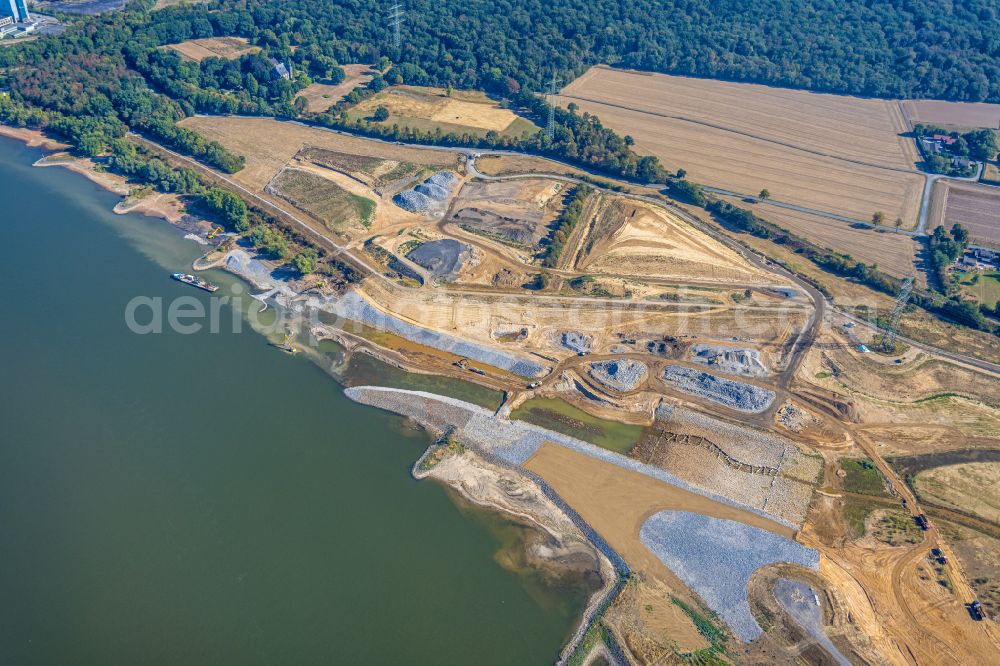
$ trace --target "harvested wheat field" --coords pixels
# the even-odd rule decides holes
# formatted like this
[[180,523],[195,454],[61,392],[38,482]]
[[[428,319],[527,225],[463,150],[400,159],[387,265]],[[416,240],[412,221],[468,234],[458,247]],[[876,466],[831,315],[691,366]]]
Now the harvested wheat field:
[[912,169],[917,158],[912,140],[899,136],[909,130],[895,102],[891,101],[815,93],[760,85],[637,72],[598,66],[589,70],[562,90],[561,96],[568,99],[594,102],[681,119],[687,122],[722,129],[794,148],[807,149],[823,155],[857,160],[880,166]]
[[573,102],[583,110],[598,114],[604,124],[634,138],[637,151],[655,155],[670,169],[684,168],[694,181],[742,194],[754,194],[767,187],[773,199],[861,220],[869,220],[875,211],[883,211],[890,220],[901,216],[907,225],[915,225],[924,178],[915,169],[916,153],[910,141],[897,135],[908,130],[894,103],[780,89],[763,86],[635,73],[595,67],[565,88],[559,99],[563,105]]
[[303,97],[307,103],[307,111],[315,113],[324,111],[341,100],[356,87],[365,84],[373,78],[370,66],[363,64],[349,64],[341,66],[346,75],[343,81],[336,85],[320,83],[313,83],[301,91],[297,97]]
[[959,223],[968,228],[973,242],[995,246],[1000,246],[1000,188],[972,183],[952,181],[939,181],[935,184],[928,232],[941,223],[949,230],[953,224]]
[[453,91],[450,96],[442,89],[408,86],[397,86],[383,91],[359,103],[349,111],[349,116],[358,119],[370,117],[378,107],[385,107],[391,115],[382,123],[390,128],[393,124],[424,131],[432,131],[439,128],[446,133],[451,132],[485,134],[488,130],[519,137],[523,131],[538,131],[538,126],[504,108],[481,92],[473,91]]
[[907,100],[899,102],[903,111],[911,123],[922,123],[952,126],[966,128],[989,128],[994,129],[1000,127],[1000,104],[994,104],[978,102],[951,102],[936,100]]
[[416,149],[343,135],[295,123],[263,118],[213,117],[188,117],[178,124],[197,132],[208,139],[218,141],[229,150],[246,157],[246,167],[232,177],[246,187],[261,190],[305,145],[346,154],[448,168],[456,168],[460,157],[454,152]]
[[680,220],[665,209],[612,196],[604,196],[599,204],[597,213],[585,233],[576,266],[578,270],[598,273],[677,278],[690,278],[702,281],[716,281],[726,284],[770,283],[774,281],[774,275],[764,273],[732,250]]
[[[855,228],[849,223],[822,216],[764,204],[747,204],[738,198],[722,196],[721,198],[741,207],[751,209],[756,215],[820,246],[846,254],[867,264],[877,264],[880,269],[899,278],[917,274],[915,263],[922,246],[909,235],[886,231]],[[919,282],[926,283],[926,276],[921,272],[918,276]]]
[[213,37],[188,40],[177,44],[168,45],[161,48],[169,48],[179,53],[186,58],[198,62],[211,57],[217,57],[232,60],[260,50],[260,47],[249,45],[248,40],[241,37]]

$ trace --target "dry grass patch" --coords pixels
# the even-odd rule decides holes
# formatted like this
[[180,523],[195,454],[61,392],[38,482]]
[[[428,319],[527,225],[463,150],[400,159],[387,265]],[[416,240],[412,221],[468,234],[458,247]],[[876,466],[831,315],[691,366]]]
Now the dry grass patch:
[[239,58],[247,54],[259,51],[261,47],[249,45],[248,40],[241,37],[215,37],[188,40],[177,44],[168,45],[161,48],[169,48],[179,53],[185,58],[199,62],[210,57],[216,57],[231,60]]
[[[749,204],[738,198],[722,196],[721,198],[741,207],[751,209],[756,215],[820,246],[848,255],[867,264],[877,264],[880,269],[899,278],[916,274],[915,263],[922,246],[910,236],[887,231],[855,228],[849,223],[822,216],[764,204]],[[926,277],[921,271],[917,277],[922,286],[926,286]]]
[[267,191],[286,200],[320,220],[329,230],[342,232],[370,227],[375,211],[376,205],[374,201],[351,193],[331,181],[308,171],[294,168],[287,168],[279,172],[267,187]]
[[914,478],[914,484],[920,495],[928,500],[961,511],[970,513],[992,522],[1000,524],[1000,494],[996,490],[1000,482],[1000,463],[992,462],[974,462],[939,467],[921,472]]
[[379,106],[385,106],[391,115],[382,124],[390,127],[396,123],[400,126],[426,131],[440,129],[444,132],[470,133],[480,135],[492,130],[510,136],[520,136],[523,131],[538,131],[539,127],[504,108],[484,94],[474,91],[453,91],[451,97],[442,89],[421,87],[400,86],[387,89],[361,102],[348,112],[351,117],[360,119],[369,118]]
[[373,78],[373,74],[369,65],[361,64],[342,65],[346,75],[343,81],[336,85],[320,83],[313,83],[301,91],[298,96],[307,100],[307,111],[316,113],[324,111],[341,100],[357,86],[365,84]]
[[352,155],[445,168],[456,168],[460,157],[454,152],[410,148],[343,135],[294,123],[264,118],[213,117],[192,117],[182,120],[180,125],[197,132],[208,139],[218,141],[229,150],[246,157],[246,167],[232,177],[240,183],[255,189],[261,189],[301,150],[306,146]]
[[897,136],[907,129],[895,103],[771,88],[763,86],[634,73],[595,67],[564,89],[561,104],[576,103],[582,110],[596,113],[607,126],[634,137],[638,151],[655,155],[670,169],[685,168],[693,180],[742,194],[754,194],[767,187],[774,199],[867,221],[875,211],[883,211],[890,220],[901,216],[906,224],[915,224],[924,178],[913,169],[916,156],[911,140]]
[[965,128],[974,128],[978,127],[996,129],[1000,124],[1000,104],[961,102],[950,102],[935,100],[907,100],[899,102],[904,112],[911,122],[953,126]]

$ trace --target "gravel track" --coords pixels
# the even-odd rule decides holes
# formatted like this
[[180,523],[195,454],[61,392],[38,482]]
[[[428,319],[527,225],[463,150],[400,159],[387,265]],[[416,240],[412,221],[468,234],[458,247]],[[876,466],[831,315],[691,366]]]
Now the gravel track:
[[640,528],[640,541],[689,587],[727,624],[741,641],[750,642],[764,633],[751,614],[747,593],[747,586],[752,575],[758,568],[775,563],[793,563],[818,571],[819,552],[770,532],[735,521],[710,517],[695,513],[676,511],[662,511],[651,516]]

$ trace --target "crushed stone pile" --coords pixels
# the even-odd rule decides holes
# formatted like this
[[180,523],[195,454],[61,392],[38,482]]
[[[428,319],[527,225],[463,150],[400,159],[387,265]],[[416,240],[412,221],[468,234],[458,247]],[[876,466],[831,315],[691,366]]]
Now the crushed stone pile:
[[759,350],[746,348],[736,348],[704,344],[698,344],[691,347],[692,357],[694,361],[710,365],[726,373],[753,377],[766,375],[769,371],[761,358]]
[[751,613],[747,595],[747,586],[753,573],[761,567],[780,562],[796,564],[815,570],[820,566],[818,552],[774,533],[739,522],[688,512],[667,510],[654,514],[640,528],[640,540],[648,548],[687,585],[699,595],[712,610],[716,612],[742,641],[749,642],[759,637],[763,632]]
[[567,331],[562,333],[560,339],[563,346],[577,353],[589,353],[591,349],[591,339],[585,335],[572,331]]
[[405,210],[424,215],[443,214],[445,203],[450,196],[452,188],[460,181],[452,172],[443,171],[432,175],[414,188],[397,193],[392,200],[396,205]]
[[775,398],[775,393],[771,390],[719,377],[682,366],[668,365],[663,371],[663,378],[677,389],[689,394],[708,399],[734,409],[746,412],[756,413],[767,409]]
[[622,358],[599,362],[591,364],[589,371],[590,376],[601,384],[607,387],[623,393],[634,390],[647,375],[647,366],[641,362]]

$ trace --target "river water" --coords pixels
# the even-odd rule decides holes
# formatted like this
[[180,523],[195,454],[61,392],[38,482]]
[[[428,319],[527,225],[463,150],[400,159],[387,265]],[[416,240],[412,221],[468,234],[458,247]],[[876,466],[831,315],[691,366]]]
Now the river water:
[[[186,269],[201,250],[161,220],[109,212],[118,199],[62,168],[32,168],[40,152],[0,138],[0,263],[3,390],[0,406],[0,664],[531,664],[551,662],[574,626],[585,599],[583,590],[554,588],[499,566],[497,552],[512,540],[512,526],[491,515],[468,516],[437,483],[412,481],[408,470],[429,439],[393,416],[351,403],[328,375],[308,360],[283,354],[247,328],[240,334],[223,325],[219,332],[135,334],[125,325],[125,309],[133,297],[210,299],[209,295],[168,279],[168,273]],[[216,273],[210,277],[230,289],[236,280]]]

